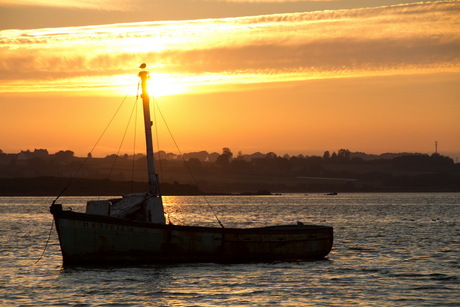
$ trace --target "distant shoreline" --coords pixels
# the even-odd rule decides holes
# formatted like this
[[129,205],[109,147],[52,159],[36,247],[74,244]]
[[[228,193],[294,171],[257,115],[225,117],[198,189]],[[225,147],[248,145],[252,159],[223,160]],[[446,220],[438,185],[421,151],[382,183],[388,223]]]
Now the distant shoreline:
[[[213,195],[291,193],[398,192],[460,192],[460,164],[454,162],[451,158],[435,153],[431,155],[415,154],[388,154],[368,159],[370,155],[355,153],[342,149],[335,153],[325,152],[323,157],[287,156],[280,157],[273,153],[265,154],[258,153],[250,156],[240,155],[236,157],[227,148],[221,155],[202,152],[187,155],[186,161],[164,154],[158,169],[162,195]],[[133,157],[112,155],[102,159],[89,157],[85,158],[74,157],[72,151],[64,151],[51,155],[45,150],[36,150],[32,152],[24,152],[18,155],[0,154],[0,196],[58,196],[66,188],[65,195],[117,195],[144,192],[148,190],[147,177],[147,161],[144,155]]]
[[[141,193],[146,191],[147,182],[114,181],[98,179],[84,179],[78,178],[74,179],[71,186],[66,188],[70,178],[48,177],[38,177],[36,178],[0,178],[0,196],[5,197],[42,196],[57,196],[65,189],[64,196],[106,196],[123,195],[133,193]],[[316,188],[305,188],[301,190],[294,188],[290,189],[283,186],[282,189],[265,189],[233,191],[228,190],[216,191],[202,191],[199,187],[189,184],[174,183],[162,183],[162,195],[167,196],[196,196],[200,195],[221,196],[241,195],[239,196],[276,195],[290,193],[322,193],[326,194],[333,193],[401,193],[432,192],[436,193],[445,192],[460,192],[460,186],[456,188],[434,187],[411,189],[397,189],[393,188],[389,189],[375,188],[357,189],[351,185],[349,189],[342,185],[340,189],[328,189],[322,186]]]

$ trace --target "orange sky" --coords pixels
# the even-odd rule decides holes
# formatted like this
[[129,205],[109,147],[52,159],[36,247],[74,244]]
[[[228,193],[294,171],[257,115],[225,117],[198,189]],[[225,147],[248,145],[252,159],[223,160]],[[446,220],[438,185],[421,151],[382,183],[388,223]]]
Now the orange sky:
[[[414,3],[410,1],[378,1],[381,6],[363,7],[362,1],[348,1],[355,7],[345,7],[344,1],[334,1],[336,9],[327,1],[233,1],[232,8],[251,6],[255,12],[253,16],[219,16],[228,2],[207,1],[212,19],[194,19],[193,10],[188,19],[170,15],[172,21],[156,19],[141,22],[119,19],[121,23],[104,23],[104,16],[113,16],[113,12],[91,7],[78,7],[78,1],[62,1],[60,8],[42,1],[0,1],[0,6],[23,17],[32,8],[80,12],[82,21],[70,25],[61,21],[61,27],[47,26],[44,20],[33,19],[30,26],[4,25],[0,35],[0,150],[11,153],[26,149],[47,148],[51,153],[68,148],[80,156],[88,153],[127,94],[121,113],[126,120],[131,113],[136,94],[138,65],[145,61],[152,76],[152,92],[182,152],[202,150],[220,151],[223,146],[245,153],[262,152],[317,154],[342,148],[370,153],[399,152],[433,153],[436,140],[440,152],[456,158],[460,153],[460,1],[429,1]],[[117,118],[95,152],[96,156],[117,152],[126,125]],[[160,150],[176,151],[159,119]],[[100,25],[90,25],[82,13],[98,11]],[[121,152],[132,153],[133,141],[127,136]],[[255,14],[258,3],[272,9],[267,15]],[[121,10],[132,12],[135,8],[114,5]],[[136,148],[142,151],[142,139],[139,135]],[[279,9],[281,3],[293,10],[286,12]],[[102,1],[97,5],[123,3],[115,1]],[[32,28],[41,21],[43,28]],[[138,128],[142,121],[138,116]]]

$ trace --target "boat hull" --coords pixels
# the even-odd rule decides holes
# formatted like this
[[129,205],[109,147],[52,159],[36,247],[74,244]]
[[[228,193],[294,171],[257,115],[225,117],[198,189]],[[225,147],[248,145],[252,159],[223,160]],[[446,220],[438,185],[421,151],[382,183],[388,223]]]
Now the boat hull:
[[51,208],[59,238],[64,265],[101,264],[116,264],[127,263],[131,264],[173,262],[246,262],[303,259],[322,259],[330,252],[333,242],[333,227],[310,225],[290,225],[255,228],[223,228],[168,225],[139,222],[126,219],[61,210],[62,206],[54,204]]

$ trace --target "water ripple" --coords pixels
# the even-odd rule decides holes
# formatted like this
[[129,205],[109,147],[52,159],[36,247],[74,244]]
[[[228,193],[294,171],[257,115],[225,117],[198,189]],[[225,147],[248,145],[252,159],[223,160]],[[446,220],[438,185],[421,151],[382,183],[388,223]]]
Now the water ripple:
[[[325,220],[336,230],[333,250],[326,260],[222,265],[210,263],[97,268],[77,267],[63,270],[57,237],[54,232],[45,256],[38,264],[34,264],[42,252],[48,235],[51,219],[48,198],[0,198],[0,275],[0,305],[45,306],[135,306],[146,305],[169,306],[458,306],[460,231],[460,193],[450,193],[370,194],[345,194],[332,198],[317,194],[307,195],[287,195],[268,197],[211,197],[209,200],[226,226],[261,226],[299,221],[318,223]],[[198,225],[211,225],[215,222],[207,218],[206,205],[197,197],[179,197],[177,206],[169,209],[181,220]],[[82,210],[82,198],[74,197],[63,200],[75,210]]]

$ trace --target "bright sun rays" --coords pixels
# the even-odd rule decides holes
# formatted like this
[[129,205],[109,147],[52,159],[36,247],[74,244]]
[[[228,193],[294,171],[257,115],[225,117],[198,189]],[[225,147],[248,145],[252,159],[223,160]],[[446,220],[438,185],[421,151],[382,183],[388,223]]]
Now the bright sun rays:
[[8,30],[0,32],[1,71],[10,77],[0,82],[0,92],[20,92],[100,90],[106,92],[111,89],[119,92],[138,82],[128,75],[137,76],[136,67],[145,61],[152,76],[151,93],[158,96],[174,95],[214,86],[217,92],[223,86],[233,86],[239,84],[258,84],[270,82],[287,82],[328,78],[345,78],[366,75],[406,74],[411,69],[423,73],[442,72],[458,72],[458,60],[454,42],[459,39],[456,15],[457,3],[438,3],[351,10],[258,16],[239,18],[168,22],[147,22],[64,28],[25,30]]
[[150,95],[155,96],[165,96],[182,94],[188,92],[188,86],[185,84],[183,79],[178,76],[166,73],[150,73],[150,78],[148,82],[149,87]]
[[[148,89],[150,96],[157,97],[184,94],[190,90],[184,79],[177,75],[166,73],[149,72]],[[134,74],[129,75],[119,75],[108,78],[104,81],[114,86],[113,87],[107,87],[115,93],[122,95],[137,95],[136,89],[141,90],[138,88],[139,82],[139,78]]]

